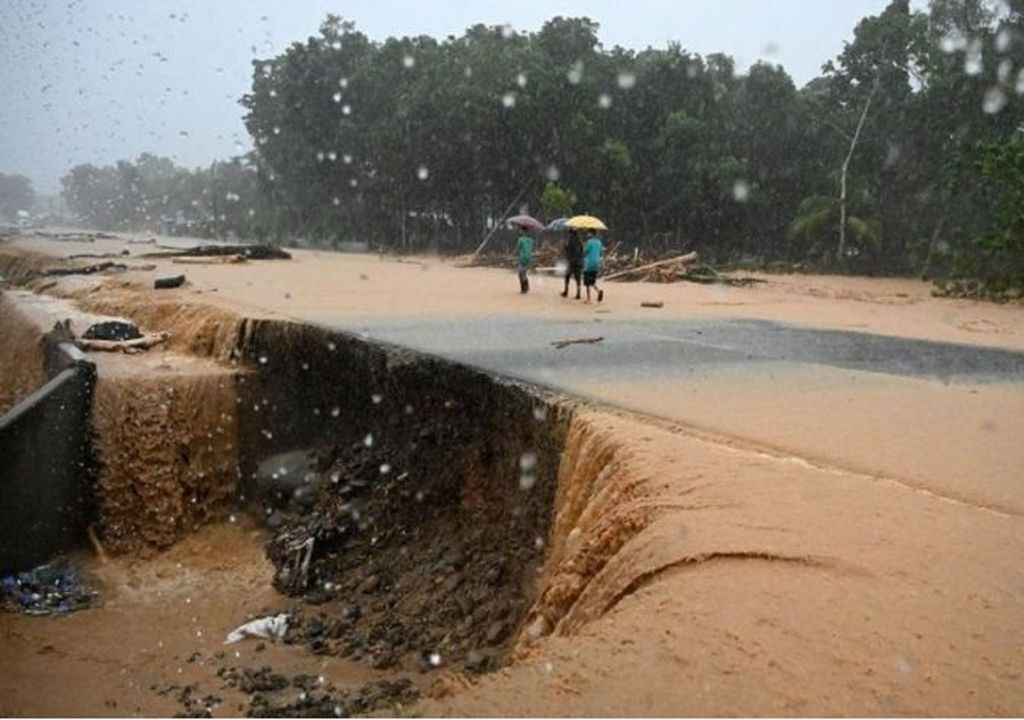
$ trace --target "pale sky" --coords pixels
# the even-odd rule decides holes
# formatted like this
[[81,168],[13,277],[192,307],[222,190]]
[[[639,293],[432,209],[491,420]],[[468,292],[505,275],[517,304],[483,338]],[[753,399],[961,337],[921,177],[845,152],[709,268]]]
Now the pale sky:
[[695,0],[628,2],[621,0],[520,0],[516,3],[461,0],[430,2],[419,0],[109,0],[0,0],[0,172],[26,174],[42,194],[59,190],[59,176],[78,163],[108,164],[149,151],[170,157],[183,166],[195,167],[251,149],[238,100],[249,88],[252,58],[267,58],[315,33],[328,11],[344,16],[375,41],[402,35],[456,36],[472,24],[509,24],[519,31],[534,31],[553,16],[588,16],[600,24],[599,38],[605,47],[664,48],[670,40],[702,55],[720,51],[734,56],[741,71],[760,58],[783,65],[800,86],[817,75],[823,63],[839,54],[860,18],[882,11],[888,0]]

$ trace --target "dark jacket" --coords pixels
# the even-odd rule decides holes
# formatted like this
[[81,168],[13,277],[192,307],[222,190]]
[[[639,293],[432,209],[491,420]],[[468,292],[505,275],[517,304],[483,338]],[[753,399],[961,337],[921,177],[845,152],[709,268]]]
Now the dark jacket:
[[583,261],[583,245],[582,241],[577,233],[573,232],[569,234],[565,247],[566,257],[570,265],[581,265]]

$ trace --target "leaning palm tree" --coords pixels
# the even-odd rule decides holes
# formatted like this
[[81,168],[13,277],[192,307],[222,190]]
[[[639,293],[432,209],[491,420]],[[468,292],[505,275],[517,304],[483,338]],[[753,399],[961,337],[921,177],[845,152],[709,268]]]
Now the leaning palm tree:
[[[799,206],[797,213],[787,229],[787,237],[790,243],[799,239],[807,246],[810,254],[825,257],[829,254],[843,214],[840,200],[833,196],[814,195],[804,199]],[[880,238],[877,223],[868,216],[869,199],[866,192],[858,192],[856,196],[856,202],[851,204],[845,215],[845,235],[849,236],[859,247],[872,246],[877,249]],[[851,254],[848,246],[844,251],[844,255]],[[842,262],[845,258],[837,257],[836,262]]]

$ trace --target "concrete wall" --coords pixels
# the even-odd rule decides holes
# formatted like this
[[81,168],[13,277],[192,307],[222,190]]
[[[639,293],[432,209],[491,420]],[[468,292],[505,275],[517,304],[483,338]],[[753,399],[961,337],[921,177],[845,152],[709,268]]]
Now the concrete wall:
[[50,380],[0,418],[0,575],[46,563],[55,553],[83,544],[93,511],[92,487],[95,467],[92,448],[90,418],[92,393],[95,380],[95,366],[71,345],[52,339],[46,342],[44,363]]

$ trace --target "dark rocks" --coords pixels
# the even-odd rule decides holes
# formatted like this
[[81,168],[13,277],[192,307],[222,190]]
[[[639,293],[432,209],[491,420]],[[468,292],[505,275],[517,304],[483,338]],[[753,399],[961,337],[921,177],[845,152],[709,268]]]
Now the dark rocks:
[[154,281],[154,289],[171,289],[181,287],[185,282],[186,278],[184,274],[180,275],[162,278],[159,278]]
[[497,621],[488,626],[485,637],[487,644],[492,645],[498,644],[508,636],[509,632],[509,627],[507,623],[503,621]]
[[106,321],[104,322],[96,323],[88,327],[81,337],[85,339],[116,341],[130,340],[140,338],[143,336],[141,332],[137,326],[131,323],[119,321]]

